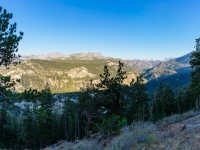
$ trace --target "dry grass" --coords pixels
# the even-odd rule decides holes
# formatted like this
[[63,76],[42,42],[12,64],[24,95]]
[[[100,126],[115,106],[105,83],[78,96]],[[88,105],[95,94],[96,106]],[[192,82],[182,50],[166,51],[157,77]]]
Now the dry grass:
[[167,117],[164,118],[156,123],[157,124],[164,126],[166,126],[170,124],[174,124],[175,123],[180,122],[186,119],[194,116],[198,114],[198,112],[193,111],[195,110],[191,110],[182,114],[177,114]]
[[122,134],[117,137],[116,137],[111,141],[110,145],[105,148],[108,150],[128,150],[131,148],[137,147],[139,145],[143,143],[150,143],[155,142],[155,138],[153,137],[153,133],[155,130],[155,125],[149,122],[143,122],[141,123],[134,123],[130,126],[126,127],[122,129]]
[[69,148],[66,149],[69,150],[102,150],[103,149],[102,145],[96,143],[98,142],[95,140],[91,140],[93,141],[82,141],[73,146]]
[[120,135],[115,137],[109,141],[108,145],[105,148],[102,144],[106,142],[102,142],[101,144],[97,144],[98,139],[78,141],[80,142],[66,149],[71,150],[104,150],[102,149],[111,150],[125,150],[134,149],[134,148],[139,146],[142,144],[148,144],[155,143],[155,139],[153,135],[156,129],[154,124],[149,122],[142,122],[138,123],[134,122],[132,125],[125,127],[121,130],[121,134]]

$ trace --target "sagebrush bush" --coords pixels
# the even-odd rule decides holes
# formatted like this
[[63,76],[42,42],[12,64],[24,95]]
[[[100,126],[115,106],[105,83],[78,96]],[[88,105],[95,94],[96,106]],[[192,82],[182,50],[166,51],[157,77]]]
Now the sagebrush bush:
[[175,123],[180,122],[190,117],[192,117],[196,115],[196,112],[193,110],[191,110],[182,114],[175,114],[168,117],[166,117],[159,121],[157,123],[164,126]]
[[109,150],[128,150],[132,147],[138,145],[136,144],[145,143],[150,143],[155,141],[153,134],[155,131],[155,127],[153,123],[147,122],[144,122],[140,123],[134,123],[130,126],[124,127],[122,130],[122,134],[119,136],[113,139],[113,140],[110,144],[106,149]]

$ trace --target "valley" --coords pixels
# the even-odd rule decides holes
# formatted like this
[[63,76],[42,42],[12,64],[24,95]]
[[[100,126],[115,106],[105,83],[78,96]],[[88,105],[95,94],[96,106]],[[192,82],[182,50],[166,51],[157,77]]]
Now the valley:
[[136,80],[136,76],[142,73],[146,74],[145,75],[145,80],[146,86],[148,91],[153,92],[158,86],[161,81],[167,84],[176,89],[186,84],[189,84],[189,80],[191,69],[189,64],[189,60],[191,55],[190,53],[178,58],[175,58],[167,61],[155,60],[124,60],[117,58],[105,57],[98,53],[80,53],[76,54],[66,55],[57,52],[55,53],[51,53],[44,55],[38,55],[23,56],[20,58],[21,64],[14,66],[9,69],[1,68],[0,70],[0,74],[7,76],[11,76],[11,78],[16,79],[20,79],[20,83],[17,84],[15,88],[17,93],[31,88],[41,90],[47,82],[49,84],[53,93],[79,92],[81,87],[88,83],[92,79],[94,83],[99,83],[99,75],[103,70],[103,66],[107,65],[109,67],[111,75],[116,71],[119,59],[125,64],[124,68],[127,73],[127,78],[123,83],[129,85],[132,79]]

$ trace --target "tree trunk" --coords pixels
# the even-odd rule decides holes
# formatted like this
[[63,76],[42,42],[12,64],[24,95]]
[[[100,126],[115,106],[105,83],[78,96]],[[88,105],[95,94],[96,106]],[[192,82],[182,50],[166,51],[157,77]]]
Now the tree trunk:
[[75,137],[74,141],[76,141],[76,112],[75,115]]
[[196,110],[199,110],[199,100],[200,99],[196,98]]
[[64,126],[65,130],[65,137],[67,141],[67,122],[65,117],[64,121],[65,119],[65,124],[64,122],[65,128]]
[[79,116],[77,112],[77,119],[78,123],[77,121],[78,125],[78,139],[80,139],[80,131],[79,120]]
[[93,113],[89,112],[87,114],[88,123],[87,124],[87,138],[90,138],[91,124],[91,120],[92,114]]
[[5,108],[4,102],[3,100],[2,105],[1,115],[0,122],[0,133],[3,134],[3,125],[6,124],[6,120],[4,106]]
[[87,138],[90,138],[90,134],[91,126],[91,122],[88,122],[87,127]]
[[120,99],[120,94],[117,92],[115,104],[115,113],[118,117],[119,115],[119,113],[120,109],[119,111],[120,107],[120,101],[119,103]]

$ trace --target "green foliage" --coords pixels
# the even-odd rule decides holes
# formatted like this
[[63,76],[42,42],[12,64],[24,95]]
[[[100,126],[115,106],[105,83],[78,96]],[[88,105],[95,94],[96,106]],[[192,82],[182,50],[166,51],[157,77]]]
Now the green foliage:
[[193,95],[196,100],[196,109],[199,109],[200,105],[200,94],[199,96],[200,90],[200,38],[196,39],[196,50],[192,52],[192,54],[190,62],[191,67],[194,69],[192,73],[191,74],[191,87]]
[[129,97],[127,101],[126,99],[126,115],[128,119],[128,123],[130,123],[134,120],[140,121],[144,121],[148,119],[149,110],[149,98],[146,92],[146,89],[143,83],[144,76],[142,73],[139,77],[138,75],[136,82],[134,84],[134,81],[131,82],[130,87],[127,87],[127,96]]
[[173,92],[171,88],[172,87],[166,86],[161,82],[159,88],[155,91],[154,96],[153,113],[154,117],[153,115],[154,120],[157,120],[170,115],[177,112],[176,106],[175,97]]
[[171,87],[165,85],[161,82],[159,87],[158,88],[154,93],[153,106],[153,120],[158,120],[168,116],[172,115],[176,113],[183,113],[194,108],[195,107],[194,103],[193,96],[190,89],[188,87],[174,91],[173,91]]
[[5,120],[4,124],[2,121],[1,124],[2,126],[0,128],[0,144],[1,142],[0,146],[1,146],[0,148],[5,148],[9,147],[14,149],[18,142],[18,139],[17,132],[18,134],[17,127],[18,126],[16,118],[11,115],[7,113],[3,114],[5,115]]
[[7,13],[6,9],[2,9],[2,7],[0,7],[0,66],[3,65],[7,67],[8,66],[13,63],[13,60],[19,56],[16,56],[16,52],[18,51],[18,47],[17,49],[20,40],[22,39],[23,33],[23,32],[18,33],[21,35],[16,35],[16,29],[17,25],[16,23],[10,24],[10,19],[12,19],[13,15],[12,13]]
[[104,120],[100,123],[96,123],[94,126],[94,131],[95,129],[95,128],[100,129],[100,130],[102,133],[103,134],[115,134],[115,135],[120,133],[120,129],[126,125],[127,123],[127,119],[125,118],[120,118],[120,116],[117,116],[113,114],[113,115],[110,116],[103,119]]
[[[10,80],[12,79],[8,76],[4,76],[0,75],[0,136],[0,148],[4,148],[8,147],[15,148],[18,142],[17,135],[17,123],[16,119],[11,113],[12,108],[15,106],[14,103],[13,99],[16,99],[16,95],[18,94],[12,94],[14,93],[10,90],[13,90],[13,86],[17,83],[13,80]],[[9,111],[10,109],[10,113]]]
[[123,84],[123,80],[126,78],[125,73],[125,71],[122,71],[123,64],[120,61],[119,64],[116,75],[115,76],[111,76],[107,66],[104,66],[104,73],[100,75],[100,83],[96,85],[92,83],[92,81],[83,88],[82,87],[82,91],[79,96],[78,101],[79,106],[80,116],[82,116],[82,121],[85,122],[86,128],[86,134],[88,139],[90,136],[91,130],[96,131],[94,132],[102,131],[102,128],[99,126],[105,126],[105,133],[111,132],[109,133],[111,133],[115,131],[117,132],[121,127],[123,121],[125,120],[121,118],[123,113],[121,108],[123,107],[123,100],[122,95],[124,94],[122,90],[125,87],[121,84]]
[[176,114],[166,117],[165,117],[158,121],[158,125],[159,124],[163,126],[166,126],[170,124],[172,124],[186,120],[188,118],[192,117],[196,115],[196,112],[193,110],[189,110],[191,111],[187,111],[185,112],[180,114]]
[[36,121],[38,125],[39,135],[40,135],[39,137],[40,143],[43,148],[50,144],[53,137],[53,133],[48,131],[53,131],[54,120],[53,119],[53,115],[52,110],[53,112],[53,106],[52,95],[48,84],[47,84],[44,90],[41,91],[38,97],[38,100],[40,104],[40,108],[35,110],[36,116]]
[[111,111],[111,113],[113,113],[118,116],[119,114],[120,116],[120,107],[124,107],[120,105],[120,100],[123,94],[122,92],[123,84],[122,86],[124,79],[128,78],[125,76],[126,72],[124,71],[122,71],[123,63],[122,64],[119,60],[119,64],[116,75],[113,77],[111,77],[107,66],[104,66],[104,73],[102,74],[100,74],[100,82],[101,83],[97,84],[97,87],[106,90],[103,92],[104,98],[104,106],[110,109]]
[[77,107],[78,107],[76,102],[75,102],[70,99],[71,97],[71,96],[67,98],[64,104],[63,109],[62,118],[63,126],[64,136],[63,134],[64,139],[71,141],[72,139],[75,140],[77,136],[77,135],[80,136],[79,134],[75,133],[75,129],[77,132],[77,125],[76,120],[78,123],[77,113]]
[[35,115],[36,115],[30,108],[28,104],[25,111],[25,113],[23,115],[23,126],[21,135],[22,139],[25,144],[24,147],[28,149],[38,149],[39,147],[38,139],[39,135],[38,132],[38,127],[39,127],[36,121]]
[[25,90],[22,94],[24,99],[28,102],[31,102],[36,103],[37,102],[37,98],[39,94],[39,92],[35,89],[28,89],[30,90]]
[[[23,98],[25,98],[27,102],[31,102],[27,104],[26,109],[23,114],[23,120],[22,137],[23,141],[25,144],[25,148],[32,148],[37,149],[41,147],[45,147],[53,142],[53,138],[55,130],[54,129],[55,122],[53,121],[55,120],[53,112],[53,106],[52,95],[48,84],[46,84],[46,87],[40,92],[31,89],[23,93]],[[30,108],[30,103],[34,104],[32,108]]]
[[[8,106],[14,106],[13,101],[10,99],[14,97],[14,94],[10,91],[12,90],[13,91],[14,90],[13,86],[17,83],[8,76],[4,76],[0,75],[0,148],[5,148],[9,147],[14,149],[18,142],[17,133],[17,122],[16,118],[9,114],[8,110]],[[10,24],[10,20],[13,16],[12,13],[7,13],[7,11],[1,7],[0,8],[0,66],[6,66],[7,69],[11,64],[17,64],[17,62],[12,62],[18,57],[20,57],[15,54],[18,50],[18,46],[19,42],[22,38],[23,34],[22,32],[18,33],[21,35],[16,35],[16,23]]]
[[79,96],[79,105],[81,114],[85,114],[85,119],[87,123],[86,128],[87,126],[87,134],[88,138],[91,130],[91,126],[93,126],[92,129],[95,132],[101,131],[104,134],[108,134],[119,133],[119,129],[126,123],[130,123],[134,120],[147,120],[148,116],[149,110],[148,111],[149,103],[148,105],[149,100],[148,96],[145,92],[145,87],[143,83],[143,74],[138,77],[136,82],[132,81],[131,86],[123,85],[123,82],[126,77],[125,74],[127,73],[122,69],[124,64],[119,61],[119,64],[116,75],[111,76],[109,70],[107,66],[104,66],[104,73],[100,75],[100,83],[95,86],[91,82]]

